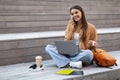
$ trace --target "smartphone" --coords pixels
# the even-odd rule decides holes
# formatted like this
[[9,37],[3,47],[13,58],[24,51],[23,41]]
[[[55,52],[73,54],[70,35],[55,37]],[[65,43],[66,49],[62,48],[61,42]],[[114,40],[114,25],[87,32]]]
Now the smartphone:
[[71,74],[74,75],[84,75],[84,72],[82,71],[75,71]]

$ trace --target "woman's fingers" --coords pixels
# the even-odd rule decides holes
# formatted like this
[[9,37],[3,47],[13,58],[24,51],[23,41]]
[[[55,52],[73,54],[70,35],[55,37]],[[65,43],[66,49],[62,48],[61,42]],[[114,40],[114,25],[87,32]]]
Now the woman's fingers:
[[91,46],[96,46],[96,42],[92,40],[90,40],[89,43]]

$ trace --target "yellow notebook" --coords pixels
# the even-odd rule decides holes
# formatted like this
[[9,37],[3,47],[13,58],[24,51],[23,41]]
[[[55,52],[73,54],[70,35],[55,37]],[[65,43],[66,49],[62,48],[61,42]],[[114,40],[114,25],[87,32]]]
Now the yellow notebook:
[[61,74],[68,75],[72,74],[74,71],[73,69],[62,69],[58,71],[57,74]]

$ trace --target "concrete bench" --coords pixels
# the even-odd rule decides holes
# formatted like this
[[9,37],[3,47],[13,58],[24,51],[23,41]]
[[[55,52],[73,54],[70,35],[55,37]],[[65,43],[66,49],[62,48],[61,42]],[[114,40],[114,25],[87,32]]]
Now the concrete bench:
[[[84,75],[60,75],[56,74],[60,69],[56,67],[56,66],[53,60],[45,60],[43,61],[43,65],[45,66],[44,70],[38,71],[31,71],[29,70],[29,66],[33,64],[34,63],[36,62],[25,63],[10,65],[4,66],[0,66],[0,80],[9,80],[7,79],[12,80],[119,80],[120,78],[119,73],[120,75],[120,50],[118,51],[112,51],[109,53],[117,59],[117,62],[118,66],[114,66],[110,67],[113,69],[101,67],[98,67],[94,65],[87,66],[82,68],[82,69],[73,69],[76,70],[80,71],[82,70],[84,73]],[[72,69],[70,68],[61,68],[64,69]]]
[[[0,65],[11,64],[27,62],[30,62],[34,60],[35,56],[39,55],[43,56],[43,59],[46,60],[51,59],[51,58],[47,53],[46,55],[45,49],[44,51],[46,45],[50,44],[54,44],[54,41],[57,40],[62,40],[64,39],[63,35],[64,37],[64,31],[49,31],[45,32],[38,32],[24,33],[20,33],[4,34],[0,34]],[[120,42],[119,44],[120,38],[120,28],[103,28],[105,29],[101,28],[103,29],[97,29],[98,35],[98,47],[109,51],[118,50],[120,49]]]

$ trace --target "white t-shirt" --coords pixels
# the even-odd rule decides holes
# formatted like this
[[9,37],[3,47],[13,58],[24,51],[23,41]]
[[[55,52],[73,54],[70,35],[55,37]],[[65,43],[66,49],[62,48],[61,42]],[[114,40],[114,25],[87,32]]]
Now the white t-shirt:
[[74,33],[74,39],[76,43],[76,45],[79,45],[79,33]]

